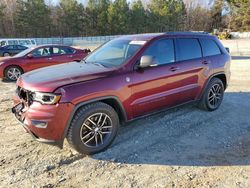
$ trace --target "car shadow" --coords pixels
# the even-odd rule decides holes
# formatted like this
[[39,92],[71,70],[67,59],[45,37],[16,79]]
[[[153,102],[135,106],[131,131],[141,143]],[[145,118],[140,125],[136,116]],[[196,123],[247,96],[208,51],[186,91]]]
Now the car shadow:
[[16,83],[16,81],[6,80],[8,79],[3,78],[2,81],[4,83]]
[[250,165],[250,93],[246,92],[237,93],[231,92],[227,92],[224,97],[224,101],[219,109],[213,112],[207,112],[199,109],[194,105],[187,105],[169,110],[131,122],[122,127],[115,141],[109,149],[101,153],[91,156],[95,159],[107,161],[114,161],[118,163],[129,164],[148,164],[167,165],[190,166],[216,166],[239,165]]

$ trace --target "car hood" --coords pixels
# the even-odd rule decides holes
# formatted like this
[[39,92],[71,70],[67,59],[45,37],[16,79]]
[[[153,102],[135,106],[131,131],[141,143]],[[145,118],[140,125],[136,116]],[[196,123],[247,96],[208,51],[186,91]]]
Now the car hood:
[[22,59],[22,57],[16,57],[12,56],[14,57],[3,57],[0,62],[4,62],[5,64],[14,62],[20,59]]
[[62,86],[79,82],[91,80],[101,78],[106,76],[110,74],[113,70],[101,66],[96,64],[88,64],[76,62],[70,62],[72,63],[67,63],[43,68],[39,69],[23,74],[17,81],[17,85],[25,89],[32,91],[49,92],[53,92],[58,88]]

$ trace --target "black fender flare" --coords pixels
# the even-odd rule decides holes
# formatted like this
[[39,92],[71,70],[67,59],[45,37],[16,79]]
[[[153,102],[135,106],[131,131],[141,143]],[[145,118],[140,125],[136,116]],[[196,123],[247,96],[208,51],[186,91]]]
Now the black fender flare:
[[[218,72],[216,73],[215,73],[209,76],[209,78],[207,79],[205,84],[199,97],[198,100],[200,100],[204,93],[207,87],[207,86],[212,78],[213,78],[219,75],[223,75],[221,74],[225,75],[226,79],[227,78],[225,72]],[[226,89],[225,87],[224,89]]]
[[61,140],[56,143],[58,143],[57,145],[61,148],[63,148],[64,139],[66,138],[71,122],[74,116],[78,109],[79,109],[83,106],[89,104],[102,101],[103,100],[112,99],[116,101],[119,106],[120,109],[125,122],[127,121],[127,115],[125,110],[121,102],[118,97],[114,96],[106,96],[104,97],[100,97],[96,98],[86,101],[81,102],[76,105],[73,111],[72,111],[68,120],[62,136]]

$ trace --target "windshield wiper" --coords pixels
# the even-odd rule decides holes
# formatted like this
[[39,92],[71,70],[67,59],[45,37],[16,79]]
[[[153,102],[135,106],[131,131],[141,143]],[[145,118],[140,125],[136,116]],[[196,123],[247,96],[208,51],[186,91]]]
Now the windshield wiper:
[[105,67],[103,64],[96,62],[91,63],[99,66]]
[[87,64],[88,63],[84,60],[86,59],[82,59],[79,63],[83,63]]

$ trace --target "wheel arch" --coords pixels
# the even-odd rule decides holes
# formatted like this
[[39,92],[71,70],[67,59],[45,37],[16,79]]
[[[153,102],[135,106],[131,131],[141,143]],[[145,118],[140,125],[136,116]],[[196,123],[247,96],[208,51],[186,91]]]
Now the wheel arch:
[[76,105],[74,109],[71,113],[70,117],[65,128],[64,133],[60,142],[59,141],[61,149],[63,146],[64,139],[65,139],[67,134],[72,120],[74,116],[80,108],[86,105],[87,105],[98,102],[102,102],[107,104],[114,108],[114,109],[117,113],[120,121],[121,123],[127,121],[127,115],[125,110],[121,102],[118,98],[119,97],[113,96],[107,96],[105,97],[101,97],[82,102]]
[[18,65],[12,64],[7,66],[6,66],[3,71],[4,77],[6,76],[6,70],[10,67],[18,67],[22,72],[23,74],[24,72],[24,71],[22,67]]
[[199,99],[202,97],[207,87],[207,86],[212,78],[218,78],[222,81],[224,86],[224,90],[226,89],[228,84],[227,82],[227,78],[225,72],[217,72],[219,73],[212,74],[207,80],[205,84],[199,97]]
[[217,74],[211,77],[214,78],[218,78],[222,81],[224,86],[224,91],[227,87],[227,79],[225,73],[221,73]]
[[4,51],[4,52],[2,53],[4,57],[4,53],[5,55],[6,53],[10,55],[12,54],[9,52]]

